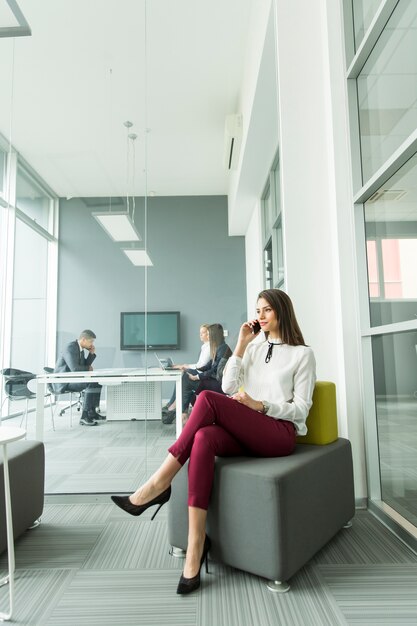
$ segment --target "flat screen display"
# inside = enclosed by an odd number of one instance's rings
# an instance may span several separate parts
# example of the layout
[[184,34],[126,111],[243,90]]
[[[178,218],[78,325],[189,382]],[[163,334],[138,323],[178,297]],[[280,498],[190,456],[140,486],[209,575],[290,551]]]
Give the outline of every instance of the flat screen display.
[[173,312],[121,312],[121,336],[120,349],[123,350],[167,349],[172,350],[179,349],[180,345],[180,312],[177,311]]

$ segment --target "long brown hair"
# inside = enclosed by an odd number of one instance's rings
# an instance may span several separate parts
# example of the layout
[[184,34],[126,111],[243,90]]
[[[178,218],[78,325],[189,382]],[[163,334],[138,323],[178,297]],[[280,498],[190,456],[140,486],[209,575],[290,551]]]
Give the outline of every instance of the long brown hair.
[[223,327],[220,323],[211,324],[208,328],[209,335],[210,349],[210,355],[212,360],[214,361],[217,350],[220,345],[224,343],[224,332]]
[[[268,289],[260,292],[258,296],[258,301],[261,297],[266,300],[274,311],[277,317],[280,335],[283,342],[289,345],[306,345],[301,331],[296,318],[292,302],[288,295],[284,291],[277,289]],[[269,333],[265,333],[267,337]]]

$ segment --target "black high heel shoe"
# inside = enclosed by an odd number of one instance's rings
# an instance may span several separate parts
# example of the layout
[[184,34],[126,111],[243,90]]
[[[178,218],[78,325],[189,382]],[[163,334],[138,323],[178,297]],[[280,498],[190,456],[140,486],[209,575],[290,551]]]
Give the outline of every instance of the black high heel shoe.
[[176,411],[175,409],[173,410],[169,410],[162,414],[162,420],[163,424],[170,424],[174,422],[176,417]]
[[159,511],[162,506],[170,499],[171,493],[171,485],[167,489],[153,499],[146,503],[142,505],[135,505],[130,501],[129,496],[116,496],[118,495],[111,496],[111,500],[124,511],[132,515],[137,516],[141,515],[144,511],[150,507],[155,505],[159,505],[159,506],[155,513],[152,515],[151,520],[153,520],[156,515]]
[[181,575],[178,585],[177,590],[177,594],[187,594],[199,588],[200,586],[200,573],[203,562],[205,562],[206,573],[208,573],[208,553],[211,547],[211,542],[210,538],[206,535],[204,543],[203,551],[202,556],[200,562],[200,567],[197,575],[191,578],[187,578]]

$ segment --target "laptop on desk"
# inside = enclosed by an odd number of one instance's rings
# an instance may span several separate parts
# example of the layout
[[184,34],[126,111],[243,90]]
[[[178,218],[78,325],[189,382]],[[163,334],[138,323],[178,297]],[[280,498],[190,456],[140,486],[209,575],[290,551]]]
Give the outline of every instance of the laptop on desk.
[[174,363],[170,357],[165,358],[161,358],[156,354],[158,353],[154,353],[155,356],[161,368],[162,369],[168,371],[173,370],[177,370],[178,369],[174,367]]

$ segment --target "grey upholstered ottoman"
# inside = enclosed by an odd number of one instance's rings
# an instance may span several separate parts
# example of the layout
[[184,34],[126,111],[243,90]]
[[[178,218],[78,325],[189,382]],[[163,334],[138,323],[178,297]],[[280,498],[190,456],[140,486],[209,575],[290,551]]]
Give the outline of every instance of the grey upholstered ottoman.
[[[294,574],[354,516],[354,494],[351,446],[348,440],[340,438],[327,445],[298,444],[294,453],[290,457],[272,458],[216,458],[215,476],[207,520],[207,531],[212,541],[211,557],[225,564],[275,581],[275,589],[289,589],[284,583]],[[185,550],[187,545],[188,522],[187,495],[188,463],[177,475],[172,484],[173,491],[169,505],[168,530],[169,543],[173,546]]]
[[[44,446],[42,442],[25,440],[9,444],[7,449],[9,465],[10,487],[12,506],[14,537],[17,538],[42,515],[44,503],[44,471],[45,465]],[[3,459],[0,457],[0,553],[6,549],[7,545],[5,510],[3,465]]]

